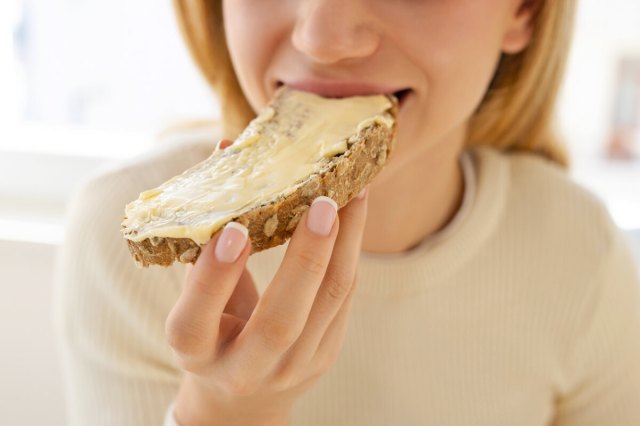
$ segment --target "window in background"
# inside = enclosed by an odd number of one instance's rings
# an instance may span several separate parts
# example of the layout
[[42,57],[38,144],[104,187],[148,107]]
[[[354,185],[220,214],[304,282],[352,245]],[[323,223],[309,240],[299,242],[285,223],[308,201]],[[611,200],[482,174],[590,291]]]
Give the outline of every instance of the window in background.
[[612,127],[612,119],[615,102],[619,63],[623,58],[640,56],[640,2],[621,0],[613,0],[606,2],[595,0],[579,0],[574,42],[569,59],[567,73],[559,104],[559,118],[562,132],[567,135],[572,154],[580,160],[584,157],[599,158],[605,153]]
[[638,155],[637,148],[640,137],[640,54],[633,56],[624,56],[619,59],[612,122],[612,128],[607,147],[607,153],[610,158],[624,160],[635,160]]
[[[10,3],[12,25],[6,26],[12,31],[13,47],[14,88],[12,104],[19,105],[14,116],[22,126],[52,129],[71,128],[123,133],[135,136],[151,135],[171,123],[182,119],[211,118],[219,115],[215,98],[195,69],[182,43],[170,2],[116,0],[108,2],[93,0],[24,0]],[[111,149],[86,140],[81,148],[83,152],[110,153],[119,158],[118,149],[136,150],[136,144],[146,146],[147,140],[127,140],[126,144],[116,145]],[[64,149],[64,140],[54,144],[48,142],[48,150]]]
[[[592,190],[607,204],[613,217],[621,228],[640,230],[640,159],[629,156],[623,158],[610,156],[610,141],[616,129],[616,110],[621,94],[617,87],[619,83],[619,65],[623,58],[640,57],[640,1],[614,0],[606,2],[595,0],[579,0],[574,43],[569,60],[567,74],[559,102],[559,125],[568,142],[573,162],[572,173],[577,180]],[[629,140],[637,140],[640,135],[637,129],[629,136]]]

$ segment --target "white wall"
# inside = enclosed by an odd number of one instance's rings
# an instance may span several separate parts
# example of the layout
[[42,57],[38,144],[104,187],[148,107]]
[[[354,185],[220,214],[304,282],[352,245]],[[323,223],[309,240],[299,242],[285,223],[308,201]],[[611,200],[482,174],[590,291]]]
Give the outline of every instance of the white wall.
[[61,426],[65,424],[64,400],[62,393],[62,381],[58,368],[58,359],[51,324],[51,300],[52,290],[50,278],[53,272],[54,246],[43,244],[34,244],[0,241],[0,257],[2,264],[0,271],[0,281],[4,295],[0,300],[0,329],[2,357],[0,364],[0,423],[6,425],[34,426],[39,425]]

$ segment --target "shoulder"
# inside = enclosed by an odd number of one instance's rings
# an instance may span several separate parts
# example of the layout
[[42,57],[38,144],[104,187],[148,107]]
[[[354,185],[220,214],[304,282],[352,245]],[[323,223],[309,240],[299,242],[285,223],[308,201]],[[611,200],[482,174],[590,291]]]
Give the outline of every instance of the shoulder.
[[514,200],[526,204],[539,204],[539,213],[556,208],[567,208],[571,206],[587,208],[588,212],[601,216],[608,216],[606,208],[602,202],[596,195],[573,179],[569,171],[549,160],[535,154],[519,152],[507,153],[489,149],[482,149],[480,155],[484,157],[492,157],[491,163],[500,163],[505,170],[505,177],[508,181],[508,197]]
[[620,232],[614,223],[604,203],[592,192],[575,181],[567,170],[544,158],[530,153],[505,153],[490,149],[481,149],[478,153],[481,166],[503,168],[502,177],[504,181],[504,208],[502,212],[503,227],[512,227],[511,231],[517,231],[517,235],[524,237],[533,242],[546,243],[562,249],[575,248],[594,257],[604,254]]
[[130,159],[110,165],[98,171],[78,184],[71,199],[71,207],[84,203],[88,209],[96,206],[96,202],[103,208],[107,206],[117,206],[124,211],[124,204],[129,202],[138,197],[140,192],[160,184],[190,167],[206,159],[213,151],[219,138],[219,133],[214,129],[195,129],[162,136],[153,149]]
[[478,172],[480,176],[490,174],[482,167],[500,170],[500,178],[483,183],[481,178],[478,183],[478,191],[495,191],[489,184],[499,187],[501,204],[485,251],[504,268],[515,271],[522,286],[527,286],[532,283],[543,298],[540,303],[548,303],[552,299],[563,310],[582,304],[586,297],[606,290],[628,295],[638,284],[637,267],[633,259],[630,245],[610,215],[605,205],[596,195],[573,180],[570,174],[562,168],[549,161],[530,154],[507,154],[492,150],[480,150],[478,157]]
[[215,137],[207,138],[183,138],[182,140],[159,144],[156,149],[126,161],[111,165],[98,171],[77,185],[70,198],[66,210],[66,223],[63,250],[76,256],[82,256],[77,247],[90,247],[110,261],[130,261],[129,254],[121,234],[121,227],[126,205],[137,198],[141,192],[158,185],[208,157],[215,146]]
[[[180,277],[180,268],[142,270],[136,267],[121,233],[121,224],[124,217],[126,204],[136,199],[142,191],[158,185],[207,157],[215,145],[215,136],[195,138],[188,136],[177,140],[161,142],[154,150],[127,161],[111,165],[98,171],[77,185],[67,204],[65,216],[65,230],[64,239],[59,249],[57,277],[66,295],[70,297],[93,294],[93,301],[95,305],[108,301],[98,295],[108,292],[126,293],[130,283],[135,282],[138,287],[149,283],[150,289],[154,282],[174,281]],[[165,286],[162,294],[172,294],[173,288]],[[163,287],[157,284],[155,291]],[[78,299],[77,303],[85,303]]]
[[[585,315],[595,310],[585,307],[612,302],[602,309],[610,312],[620,308],[619,315],[634,316],[640,303],[638,270],[632,255],[631,248],[622,231],[614,222],[605,205],[596,195],[576,182],[566,170],[541,157],[525,153],[509,154],[490,149],[480,149],[477,156],[480,176],[490,174],[482,167],[500,169],[500,179],[487,180],[485,184],[479,179],[478,191],[493,191],[489,184],[501,187],[501,205],[491,239],[486,246],[485,254],[504,271],[511,271],[517,279],[508,281],[509,287],[518,282],[530,301],[537,300],[536,306],[546,306],[548,310],[555,306],[558,315],[575,310],[583,310]],[[584,317],[575,320],[576,327],[590,319]]]
[[164,341],[163,324],[180,292],[185,267],[181,264],[166,268],[157,267],[146,269],[137,268],[120,231],[126,204],[138,197],[139,193],[163,182],[206,158],[215,146],[217,136],[195,137],[191,134],[174,140],[165,140],[152,151],[127,161],[110,166],[97,172],[77,186],[67,206],[64,241],[58,250],[55,277],[54,321],[57,333],[69,350],[85,361],[109,366],[110,371],[129,369],[142,377],[169,377],[174,381],[178,371],[165,368],[172,365],[171,353]]

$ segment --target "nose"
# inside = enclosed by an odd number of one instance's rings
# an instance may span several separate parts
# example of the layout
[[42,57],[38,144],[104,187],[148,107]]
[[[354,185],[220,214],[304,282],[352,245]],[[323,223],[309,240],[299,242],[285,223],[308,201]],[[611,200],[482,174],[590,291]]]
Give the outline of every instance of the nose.
[[373,19],[366,10],[361,0],[302,0],[299,5],[297,17],[292,35],[292,42],[295,48],[317,62],[325,64],[335,63],[348,59],[355,59],[367,57],[376,51],[380,42],[380,37],[374,26]]

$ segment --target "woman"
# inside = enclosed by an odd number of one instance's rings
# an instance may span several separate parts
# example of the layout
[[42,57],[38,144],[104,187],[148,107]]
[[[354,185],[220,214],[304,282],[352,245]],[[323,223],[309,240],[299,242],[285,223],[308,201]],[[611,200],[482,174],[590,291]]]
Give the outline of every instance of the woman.
[[[566,176],[566,153],[551,131],[552,111],[566,58],[574,9],[573,1],[523,0],[444,1],[332,0],[226,0],[218,1],[176,1],[178,15],[193,57],[219,98],[223,113],[220,133],[203,141],[175,145],[95,177],[78,190],[69,211],[71,227],[61,253],[56,317],[63,348],[71,424],[159,424],[164,416],[166,424],[291,425],[640,425],[640,300],[637,274],[621,236],[600,202]],[[208,155],[216,139],[232,139],[267,102],[280,83],[332,97],[409,90],[400,107],[395,157],[364,194],[336,212],[330,200],[320,198],[304,216],[288,244],[248,258],[250,244],[241,225],[232,225],[207,245],[194,268],[136,270],[118,231],[124,205],[144,190],[157,185]]]

